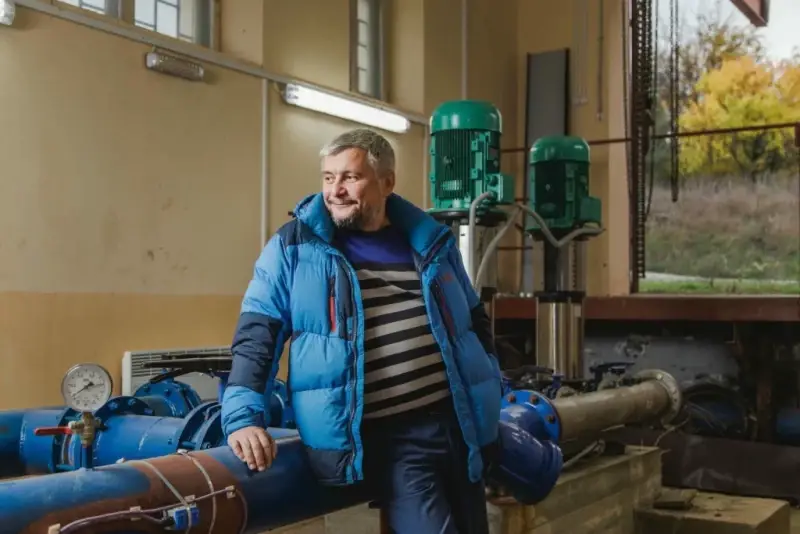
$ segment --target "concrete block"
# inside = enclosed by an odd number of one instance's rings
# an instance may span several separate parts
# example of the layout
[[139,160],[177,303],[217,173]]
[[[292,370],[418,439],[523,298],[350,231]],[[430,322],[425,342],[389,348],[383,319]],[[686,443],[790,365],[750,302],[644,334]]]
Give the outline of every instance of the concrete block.
[[592,460],[581,467],[563,474],[553,491],[543,502],[536,506],[523,506],[509,499],[498,499],[491,501],[489,510],[491,534],[603,534],[634,534],[634,508],[654,501],[661,488],[661,451],[654,448],[629,447],[624,455],[601,457]]
[[370,509],[367,504],[359,506],[353,507],[329,515],[325,517],[326,528],[325,534],[375,534],[380,532],[380,512],[376,509]]
[[297,523],[269,531],[270,534],[326,534],[324,517],[320,517],[298,523]]
[[744,497],[700,492],[692,499],[692,507],[688,510],[660,510],[649,507],[640,508],[636,512],[636,534],[790,534],[790,506],[784,501],[769,499]]

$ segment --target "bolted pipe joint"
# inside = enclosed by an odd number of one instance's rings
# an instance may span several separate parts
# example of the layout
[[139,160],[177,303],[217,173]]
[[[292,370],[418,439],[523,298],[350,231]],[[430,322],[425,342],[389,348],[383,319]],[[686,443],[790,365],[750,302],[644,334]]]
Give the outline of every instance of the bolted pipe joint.
[[677,381],[670,373],[657,369],[650,369],[641,371],[634,375],[634,380],[643,382],[650,381],[654,381],[663,387],[666,391],[669,397],[669,407],[660,415],[659,420],[664,427],[676,420],[681,411],[683,403],[682,395],[680,386]]

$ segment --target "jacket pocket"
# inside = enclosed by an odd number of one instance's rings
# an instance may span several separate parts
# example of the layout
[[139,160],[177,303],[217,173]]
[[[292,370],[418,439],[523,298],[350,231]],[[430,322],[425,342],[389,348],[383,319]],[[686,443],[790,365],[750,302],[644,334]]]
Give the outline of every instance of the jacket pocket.
[[335,287],[335,278],[332,276],[328,278],[328,294],[327,309],[330,329],[331,333],[335,333],[337,329],[337,315],[336,310]]

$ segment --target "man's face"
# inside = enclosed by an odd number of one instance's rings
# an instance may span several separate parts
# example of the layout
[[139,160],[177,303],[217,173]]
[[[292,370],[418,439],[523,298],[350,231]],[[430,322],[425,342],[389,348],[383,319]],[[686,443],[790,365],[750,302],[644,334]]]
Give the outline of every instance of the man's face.
[[377,230],[382,226],[385,218],[385,203],[394,186],[394,176],[392,172],[387,172],[379,176],[369,162],[365,150],[351,148],[334,155],[324,157],[322,163],[323,187],[323,196],[327,207],[336,226],[340,228],[351,228],[367,230]]

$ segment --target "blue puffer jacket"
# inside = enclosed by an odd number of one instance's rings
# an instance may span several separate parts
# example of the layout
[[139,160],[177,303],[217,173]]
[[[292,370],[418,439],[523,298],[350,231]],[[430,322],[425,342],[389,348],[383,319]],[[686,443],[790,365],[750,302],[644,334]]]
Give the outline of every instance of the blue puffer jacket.
[[[363,479],[360,428],[363,408],[364,364],[363,310],[356,273],[344,256],[331,244],[335,230],[320,193],[303,199],[294,210],[295,218],[273,235],[255,264],[254,275],[244,297],[233,345],[233,366],[222,404],[222,424],[226,436],[243,427],[268,425],[263,399],[275,376],[285,342],[291,340],[288,386],[297,424],[313,469],[322,484],[347,485]],[[469,450],[469,476],[475,482],[483,476],[482,448],[493,445],[497,438],[501,395],[501,380],[486,313],[468,279],[451,230],[395,194],[387,200],[387,215],[393,225],[403,229],[415,254],[433,334],[441,349],[459,422]]]

